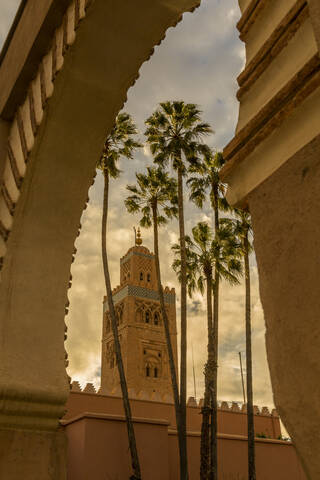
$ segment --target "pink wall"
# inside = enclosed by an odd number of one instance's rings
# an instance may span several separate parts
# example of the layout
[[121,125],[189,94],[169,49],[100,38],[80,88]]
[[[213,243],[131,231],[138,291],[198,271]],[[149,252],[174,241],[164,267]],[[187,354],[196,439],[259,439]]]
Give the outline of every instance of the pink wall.
[[[108,396],[104,395],[71,391],[66,407],[67,411],[64,419],[68,419],[83,412],[90,412],[120,415],[124,414],[122,402],[121,398],[114,396]],[[137,417],[164,419],[168,421],[171,427],[175,427],[175,418],[174,407],[172,403],[168,403],[149,400],[135,399],[131,399],[130,402],[132,410],[132,414]],[[227,434],[246,435],[247,427],[247,417],[245,413],[230,410],[222,410],[220,409],[218,413],[218,431]],[[255,429],[256,433],[264,433],[271,438],[278,438],[281,433],[279,420],[278,416],[260,414],[255,416]],[[188,406],[187,411],[187,422],[189,431],[200,431],[202,419],[199,406]]]
[[[68,436],[68,480],[128,480],[130,471],[130,459],[125,421],[123,415],[122,398],[86,393],[72,392],[67,405],[68,410],[62,422]],[[141,464],[143,480],[178,480],[178,448],[175,427],[173,404],[136,399],[131,401],[138,449]],[[268,434],[272,439],[256,439],[257,480],[306,480],[296,454],[294,446],[290,443],[276,440],[280,432],[279,418],[267,414],[255,416],[256,432]],[[247,480],[246,413],[219,410],[218,462],[219,480]],[[199,480],[200,450],[200,435],[201,417],[199,407],[188,406],[188,449],[190,480]]]
[[[130,463],[130,453],[128,447],[126,424],[123,417],[103,414],[85,414],[65,427],[68,439],[68,480],[128,480],[131,474]],[[169,460],[168,423],[160,420],[136,419],[134,426],[141,465],[143,479],[162,480],[169,479]]]
[[[256,439],[256,471],[258,480],[306,480],[292,443],[267,439]],[[248,476],[247,471],[247,438],[242,436],[220,434],[218,440],[218,472],[220,480],[247,480]],[[188,442],[189,472],[190,480],[198,480],[200,467],[200,433],[188,435]],[[176,432],[169,432],[169,448],[170,480],[177,480],[179,476],[178,449]]]
[[[68,439],[68,480],[128,480],[130,475],[130,459],[125,421],[123,416],[102,414],[85,413],[65,422],[65,428]],[[135,418],[134,424],[143,480],[175,480],[179,478],[178,448],[176,431],[168,429],[168,422],[162,420]],[[306,480],[296,455],[295,449],[291,443],[268,439],[256,439],[256,452],[257,480]],[[220,434],[218,440],[218,463],[219,479],[224,480],[247,480],[247,445],[246,438],[242,436]],[[188,438],[189,476],[190,480],[199,480],[200,454],[200,433],[189,433]]]

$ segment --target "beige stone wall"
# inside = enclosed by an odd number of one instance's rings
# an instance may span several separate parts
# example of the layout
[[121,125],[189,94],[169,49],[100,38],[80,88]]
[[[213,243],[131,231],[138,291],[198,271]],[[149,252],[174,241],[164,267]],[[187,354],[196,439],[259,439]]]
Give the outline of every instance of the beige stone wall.
[[263,303],[266,323],[266,344],[276,405],[288,431],[295,441],[300,453],[302,461],[311,479],[320,478],[320,468],[319,457],[316,453],[320,447],[320,412],[317,406],[320,393],[320,384],[317,379],[320,374],[320,336],[319,317],[320,311],[319,282],[320,262],[319,258],[320,238],[318,231],[318,222],[320,195],[320,136],[293,157],[249,196],[249,203],[255,234],[255,247],[258,263],[261,299]]
[[320,333],[318,320],[320,313],[318,281],[320,270],[318,258],[319,245],[317,232],[320,183],[319,145],[320,133],[320,0],[276,0],[240,1],[242,16],[238,24],[241,39],[245,42],[247,55],[245,70],[238,76],[239,90],[237,95],[240,102],[239,120],[235,136],[223,151],[227,162],[221,175],[228,185],[228,199],[234,205],[249,207],[253,220],[254,240],[259,273],[260,293],[265,316],[267,352],[275,403],[288,430],[295,443],[307,476],[312,480],[320,477],[320,464],[318,452],[320,447],[319,425],[320,419],[316,406],[319,396]]
[[313,25],[315,36],[318,44],[319,52],[320,50],[320,0],[308,0],[308,3],[310,12],[311,20]]
[[221,176],[228,184],[228,199],[233,204],[245,204],[247,195],[292,156],[317,136],[320,132],[319,115],[320,93],[319,23],[316,19],[319,7],[317,0],[310,1],[310,7],[306,0],[276,0],[242,2],[243,15],[238,24],[240,35],[246,46],[246,63],[244,71],[238,77],[239,88],[237,96],[240,102],[239,119],[235,136],[225,148],[223,153],[227,162]]

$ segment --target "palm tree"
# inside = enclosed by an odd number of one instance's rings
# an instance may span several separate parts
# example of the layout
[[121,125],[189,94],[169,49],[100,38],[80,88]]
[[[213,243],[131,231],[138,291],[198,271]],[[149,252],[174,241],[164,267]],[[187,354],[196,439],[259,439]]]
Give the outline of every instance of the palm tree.
[[[209,425],[212,406],[212,398],[214,393],[214,385],[216,369],[216,339],[214,332],[212,301],[212,292],[214,288],[213,270],[218,273],[219,277],[224,279],[231,284],[239,284],[238,278],[242,271],[239,259],[239,247],[229,223],[219,225],[218,233],[214,235],[208,224],[200,221],[192,230],[193,239],[186,237],[188,291],[190,297],[196,289],[204,294],[204,284],[206,282],[208,342],[207,348],[208,358],[205,367],[205,385],[204,404],[202,410],[203,417],[201,431],[201,450],[200,479],[209,479],[211,474],[210,449],[210,436]],[[181,279],[181,262],[179,256],[180,245],[173,245],[173,249],[176,255],[173,267]]]
[[[204,285],[206,282],[207,310],[207,320],[208,342],[207,347],[208,357],[205,369],[205,387],[204,402],[202,410],[203,418],[201,432],[201,451],[200,478],[208,478],[203,473],[208,471],[210,462],[209,451],[209,424],[211,408],[210,409],[211,397],[210,393],[213,387],[211,374],[214,367],[214,357],[212,311],[212,267],[213,263],[212,240],[212,232],[208,224],[203,222],[198,224],[192,230],[193,240],[187,235],[186,240],[187,266],[188,291],[191,298],[193,293],[197,289],[204,295]],[[173,264],[174,269],[179,275],[181,263],[178,255]],[[173,245],[174,252],[179,255],[179,245]]]
[[255,459],[255,443],[253,401],[252,357],[251,345],[252,343],[251,336],[251,305],[250,282],[250,275],[249,254],[253,249],[249,237],[251,236],[252,232],[251,220],[249,212],[235,208],[234,212],[237,217],[233,220],[234,224],[234,233],[240,238],[244,264],[245,276],[245,313],[246,335],[246,351],[247,405],[247,418],[248,440],[248,476],[249,480],[256,480]]
[[207,193],[209,190],[209,198],[210,204],[214,212],[214,216],[215,230],[218,226],[219,210],[226,211],[230,208],[225,198],[226,186],[221,182],[219,174],[221,169],[225,162],[221,152],[214,152],[210,149],[204,153],[202,161],[193,166],[189,169],[190,173],[196,174],[196,176],[190,176],[187,183],[191,190],[190,198],[198,207],[202,209],[207,198]]
[[[210,150],[203,155],[203,160],[191,168],[192,172],[198,175],[190,177],[188,181],[191,191],[190,199],[200,208],[202,208],[207,197],[207,192],[209,189],[209,200],[214,213],[214,222],[216,242],[216,258],[219,258],[219,243],[218,239],[220,226],[219,217],[219,210],[226,211],[230,209],[225,197],[226,188],[220,179],[219,173],[224,163],[224,159],[221,152],[214,153]],[[220,275],[218,269],[220,263],[216,262],[214,274],[214,288],[213,295],[214,299],[213,314],[213,330],[215,357],[215,366],[213,384],[213,388],[211,394],[211,434],[210,457],[210,470],[207,474],[210,480],[217,480],[217,415],[218,411],[217,396],[218,358],[219,302]],[[203,450],[203,455],[208,457],[208,452]],[[204,459],[202,464],[206,465]],[[205,428],[209,428],[206,423]]]
[[187,342],[187,286],[186,255],[183,196],[183,178],[187,172],[187,168],[190,164],[195,165],[199,162],[199,154],[204,152],[208,149],[200,140],[213,131],[208,124],[201,121],[201,112],[195,104],[187,104],[182,101],[168,101],[160,104],[159,108],[146,120],[147,129],[145,134],[152,153],[157,164],[164,166],[171,160],[174,169],[177,173],[178,189],[178,205],[179,233],[181,264],[181,336],[180,359],[180,430],[179,434],[180,468],[180,480],[188,480],[187,444],[186,431],[186,407],[187,385],[187,368],[186,364]]
[[102,255],[107,298],[111,321],[111,324],[114,340],[116,360],[119,374],[127,427],[133,474],[132,480],[141,480],[141,473],[130,406],[119,338],[116,314],[113,301],[111,285],[108,264],[106,244],[106,235],[108,210],[109,182],[110,178],[117,179],[121,172],[117,166],[120,156],[131,160],[135,149],[142,146],[131,137],[137,133],[136,128],[130,115],[126,113],[119,114],[111,131],[107,136],[104,145],[102,154],[97,164],[97,168],[102,171],[104,178],[104,192],[103,205],[102,228]]
[[170,334],[170,328],[166,308],[165,310],[164,295],[161,280],[161,275],[159,251],[158,236],[158,227],[167,223],[169,219],[177,216],[177,181],[169,177],[168,173],[159,168],[151,167],[147,167],[147,174],[136,173],[137,185],[128,185],[127,188],[132,194],[125,201],[125,205],[130,213],[142,212],[142,217],[140,221],[140,225],[147,228],[153,226],[155,260],[158,290],[161,312],[163,320],[167,346],[172,385],[175,407],[177,429],[179,432],[180,426],[179,413],[179,395],[176,366],[174,360],[173,352]]

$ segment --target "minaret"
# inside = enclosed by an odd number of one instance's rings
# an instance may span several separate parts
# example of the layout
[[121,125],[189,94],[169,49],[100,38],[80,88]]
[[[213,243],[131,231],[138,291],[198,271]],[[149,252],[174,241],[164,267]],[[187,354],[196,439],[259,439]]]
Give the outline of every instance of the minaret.
[[[162,316],[160,310],[155,267],[155,256],[143,244],[139,228],[135,240],[135,246],[130,248],[124,257],[120,258],[120,285],[113,290],[113,299],[117,315],[120,342],[128,388],[138,394],[141,390],[150,394],[157,392],[162,398],[172,394],[171,379]],[[102,391],[110,392],[118,390],[119,380],[114,351],[114,345],[107,303],[105,298],[103,307],[102,360],[101,383]],[[170,326],[171,338],[176,366],[177,364],[177,343],[175,297],[175,291],[166,287],[164,291],[165,304]]]

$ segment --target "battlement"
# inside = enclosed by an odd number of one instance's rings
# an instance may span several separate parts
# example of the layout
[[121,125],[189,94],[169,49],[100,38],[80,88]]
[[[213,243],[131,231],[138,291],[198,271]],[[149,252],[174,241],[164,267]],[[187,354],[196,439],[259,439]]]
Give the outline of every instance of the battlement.
[[164,293],[175,295],[175,288],[171,288],[167,286],[164,289]]
[[[114,390],[103,389],[98,389],[97,391],[92,383],[87,383],[82,389],[78,381],[73,381],[71,385],[71,391],[78,393],[87,393],[111,397],[120,398],[121,396],[121,389],[119,384]],[[138,391],[134,389],[129,389],[129,398],[136,400],[151,401],[167,404],[174,404],[172,395],[161,395],[157,392],[150,393],[142,390]],[[223,401],[218,401],[218,409],[221,411],[244,414],[247,414],[247,405],[242,403]],[[267,406],[260,407],[255,405],[254,408],[254,415],[259,416],[280,418],[276,409],[269,410]],[[194,397],[190,396],[187,402],[187,407],[192,408],[201,408],[203,405],[203,397],[198,402]]]
[[[123,285],[117,285],[114,289],[113,287],[112,294],[113,295],[120,291],[125,285],[126,284],[121,284]],[[106,297],[105,298],[106,300]]]

